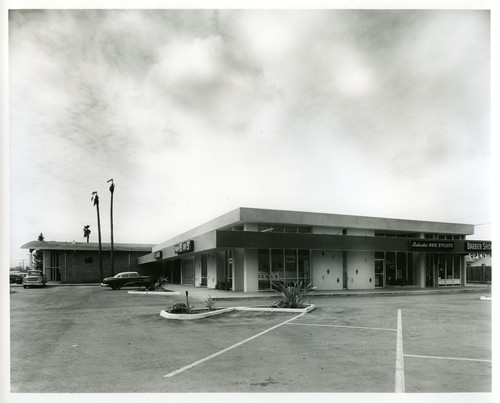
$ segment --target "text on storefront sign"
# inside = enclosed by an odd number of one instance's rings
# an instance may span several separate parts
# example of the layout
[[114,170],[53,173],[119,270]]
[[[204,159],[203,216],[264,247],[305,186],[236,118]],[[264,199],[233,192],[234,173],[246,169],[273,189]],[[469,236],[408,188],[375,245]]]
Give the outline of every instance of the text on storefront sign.
[[188,240],[190,241],[187,241],[174,245],[174,252],[178,254],[184,253],[191,252],[194,250],[194,241],[192,240]]

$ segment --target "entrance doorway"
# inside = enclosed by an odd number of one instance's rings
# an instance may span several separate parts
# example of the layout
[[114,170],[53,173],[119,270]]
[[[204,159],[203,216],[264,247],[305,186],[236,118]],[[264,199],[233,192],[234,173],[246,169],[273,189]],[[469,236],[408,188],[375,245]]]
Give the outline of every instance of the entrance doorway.
[[375,259],[375,287],[384,287],[384,272],[385,260],[383,259]]
[[347,266],[347,252],[345,251],[343,251],[343,289],[348,289],[348,283]]
[[206,255],[202,255],[201,260],[201,278],[200,285],[206,287],[207,285],[207,257]]

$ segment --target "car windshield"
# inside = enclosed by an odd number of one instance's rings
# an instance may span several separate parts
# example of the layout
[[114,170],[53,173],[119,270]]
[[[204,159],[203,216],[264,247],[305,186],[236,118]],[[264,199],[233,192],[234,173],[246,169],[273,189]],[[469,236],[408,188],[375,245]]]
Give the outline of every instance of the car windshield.
[[36,276],[41,275],[41,272],[39,271],[30,271],[29,270],[28,275],[31,275]]

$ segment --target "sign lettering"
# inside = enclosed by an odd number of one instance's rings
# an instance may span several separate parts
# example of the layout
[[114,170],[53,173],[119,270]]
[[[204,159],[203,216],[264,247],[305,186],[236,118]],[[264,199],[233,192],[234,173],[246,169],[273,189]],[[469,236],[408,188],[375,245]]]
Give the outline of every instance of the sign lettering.
[[433,240],[431,241],[409,241],[409,245],[411,249],[416,250],[454,250],[454,241],[445,241]]
[[480,253],[473,252],[469,253],[469,257],[474,260],[479,259],[484,259],[488,257],[488,254],[484,253]]
[[188,240],[190,241],[187,241],[174,245],[174,251],[176,254],[180,254],[190,252],[194,250],[194,241],[192,240]]
[[491,241],[466,241],[465,244],[465,250],[468,251],[486,251],[491,252]]

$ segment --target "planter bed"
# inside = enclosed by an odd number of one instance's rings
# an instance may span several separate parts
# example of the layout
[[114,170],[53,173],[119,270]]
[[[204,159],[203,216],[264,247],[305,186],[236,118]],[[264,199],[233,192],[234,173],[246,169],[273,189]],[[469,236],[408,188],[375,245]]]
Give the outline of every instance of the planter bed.
[[190,320],[201,319],[209,317],[234,311],[249,311],[272,312],[299,313],[307,313],[315,309],[315,306],[311,304],[304,308],[282,308],[264,307],[266,306],[258,307],[232,307],[213,310],[199,310],[199,313],[184,314],[180,314],[170,313],[165,310],[162,310],[159,315],[166,319],[179,320]]
[[[165,310],[162,310],[159,315],[167,319],[180,320],[190,320],[201,319],[233,311],[237,308],[231,307],[228,308],[226,308],[211,310],[199,310],[199,313],[194,313],[188,314],[187,313],[181,314],[170,313]],[[194,309],[195,312],[197,311]]]

